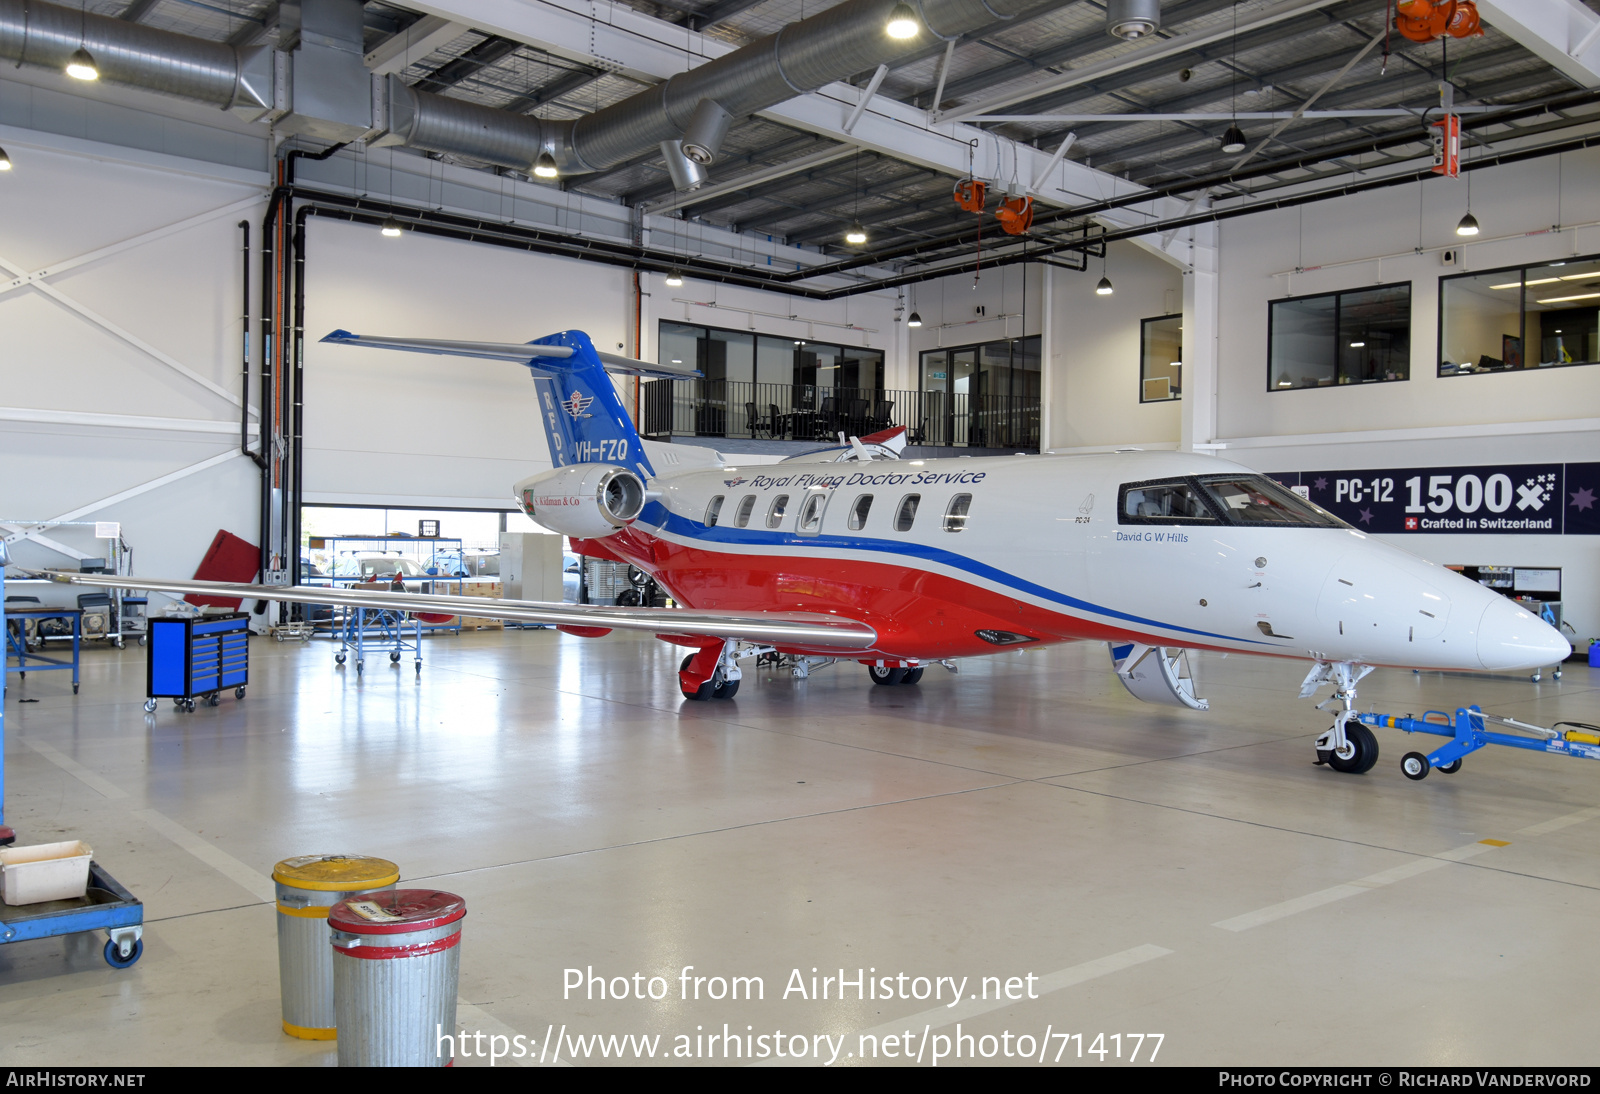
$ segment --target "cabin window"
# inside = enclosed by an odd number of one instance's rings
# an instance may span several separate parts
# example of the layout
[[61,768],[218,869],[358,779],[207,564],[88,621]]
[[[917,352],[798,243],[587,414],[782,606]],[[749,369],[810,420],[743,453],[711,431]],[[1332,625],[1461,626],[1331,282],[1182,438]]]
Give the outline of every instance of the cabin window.
[[1122,487],[1121,523],[1167,523],[1204,521],[1214,523],[1216,519],[1197,487],[1187,481],[1134,484]]
[[708,506],[704,524],[709,528],[716,526],[724,500],[724,496],[718,495],[712,499]]
[[785,494],[777,496],[772,502],[766,517],[766,528],[771,529],[776,529],[780,527],[785,514],[789,496]]
[[740,503],[735,516],[735,527],[744,528],[748,526],[757,497],[753,494],[745,496]]
[[949,532],[962,532],[966,527],[972,495],[968,494],[958,494],[950,502],[944,517],[944,531]]
[[797,530],[803,534],[816,534],[820,529],[824,509],[829,494],[820,491],[812,493],[806,499],[799,518]]
[[848,522],[849,530],[860,530],[865,526],[871,507],[874,495],[866,494],[858,497],[852,507]]
[[920,501],[920,494],[910,494],[903,498],[898,508],[895,520],[895,530],[899,532],[911,531]]

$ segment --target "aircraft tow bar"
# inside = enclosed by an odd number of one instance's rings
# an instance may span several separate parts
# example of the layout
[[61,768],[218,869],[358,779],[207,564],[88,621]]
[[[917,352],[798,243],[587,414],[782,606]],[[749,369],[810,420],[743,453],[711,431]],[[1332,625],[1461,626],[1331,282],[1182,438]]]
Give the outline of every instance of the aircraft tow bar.
[[[1475,705],[1455,710],[1454,718],[1442,711],[1427,711],[1421,716],[1360,713],[1355,716],[1364,725],[1380,728],[1395,728],[1407,733],[1426,733],[1452,738],[1449,742],[1428,753],[1409,752],[1402,759],[1402,771],[1411,780],[1422,780],[1434,767],[1447,775],[1459,771],[1463,757],[1491,744],[1581,758],[1600,760],[1600,726],[1574,722],[1558,722],[1554,728],[1542,727],[1507,717],[1488,714]],[[1490,726],[1501,726],[1516,732],[1493,731]]]

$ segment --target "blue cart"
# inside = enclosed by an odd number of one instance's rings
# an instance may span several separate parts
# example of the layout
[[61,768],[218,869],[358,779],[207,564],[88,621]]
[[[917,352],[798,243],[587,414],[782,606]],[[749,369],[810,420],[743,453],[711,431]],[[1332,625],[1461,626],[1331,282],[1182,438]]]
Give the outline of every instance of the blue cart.
[[177,709],[193,712],[198,701],[217,706],[221,691],[232,688],[242,700],[248,681],[248,637],[249,617],[246,612],[212,616],[157,618],[148,621],[149,647],[146,712],[154,712],[159,698],[172,698]]

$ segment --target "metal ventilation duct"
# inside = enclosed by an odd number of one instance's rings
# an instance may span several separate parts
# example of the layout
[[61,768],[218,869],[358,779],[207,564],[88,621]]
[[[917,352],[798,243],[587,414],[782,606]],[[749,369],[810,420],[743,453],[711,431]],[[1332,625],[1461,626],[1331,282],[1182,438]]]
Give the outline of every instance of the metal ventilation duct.
[[[332,70],[303,48],[279,58],[284,93],[274,100],[273,53],[263,47],[243,49],[81,12],[37,0],[0,0],[0,60],[59,68],[82,43],[96,58],[104,80],[283,119],[292,130],[345,139],[364,135],[377,144],[398,144],[529,171],[543,150],[551,153],[564,175],[601,171],[672,141],[684,141],[684,157],[711,156],[730,122],[882,64],[895,64],[927,49],[928,38],[892,39],[884,29],[898,0],[850,0],[576,121],[545,121],[420,91],[391,76],[373,93],[381,108],[371,116],[372,129],[362,132],[342,64]],[[926,33],[946,42],[1016,16],[1038,0],[916,0]],[[327,97],[347,118],[306,102],[312,83],[338,85]],[[359,0],[317,0],[320,5],[360,7]],[[1156,7],[1157,0],[1130,0]]]
[[32,0],[0,0],[0,60],[63,70],[73,51],[86,47],[96,61],[102,81],[159,92],[259,117],[273,106],[273,55],[267,46],[241,48]]
[[1106,33],[1121,39],[1134,40],[1148,36],[1160,28],[1161,21],[1159,0],[1109,0],[1107,7]]

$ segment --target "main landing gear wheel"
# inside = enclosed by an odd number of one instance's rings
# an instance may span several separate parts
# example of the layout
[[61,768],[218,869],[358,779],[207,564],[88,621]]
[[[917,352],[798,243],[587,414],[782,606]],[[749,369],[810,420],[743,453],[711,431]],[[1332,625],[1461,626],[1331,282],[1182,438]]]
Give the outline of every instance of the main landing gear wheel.
[[906,674],[902,681],[903,685],[913,685],[918,684],[924,673],[925,667],[920,666],[906,670]]
[[1345,730],[1350,747],[1350,755],[1342,756],[1336,751],[1319,752],[1319,758],[1336,771],[1351,774],[1364,774],[1377,763],[1379,748],[1375,735],[1365,726],[1353,721],[1346,725]]
[[906,680],[907,670],[903,668],[893,668],[885,666],[869,665],[868,668],[870,677],[875,684],[882,685],[898,685]]
[[[680,689],[685,698],[698,701],[720,700],[733,698],[739,690],[741,680],[724,680],[719,669],[711,679],[692,692],[680,685]],[[691,654],[685,657],[680,665],[680,673],[687,670],[695,655]]]
[[1426,756],[1418,752],[1408,752],[1403,756],[1401,766],[1403,774],[1409,779],[1419,782],[1427,777],[1431,766]]

